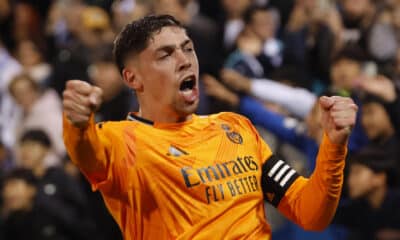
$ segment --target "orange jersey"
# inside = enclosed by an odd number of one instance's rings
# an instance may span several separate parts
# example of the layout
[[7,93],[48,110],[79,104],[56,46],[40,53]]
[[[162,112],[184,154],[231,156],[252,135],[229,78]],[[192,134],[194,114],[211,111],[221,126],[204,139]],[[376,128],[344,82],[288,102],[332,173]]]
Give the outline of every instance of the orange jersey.
[[[68,152],[73,162],[77,164],[95,189],[99,189],[109,210],[121,228],[125,239],[270,239],[271,231],[264,214],[264,199],[269,201],[288,217],[305,227],[318,228],[321,222],[329,222],[335,211],[342,183],[343,160],[346,149],[331,145],[325,138],[325,149],[321,155],[320,172],[309,180],[301,177],[285,163],[272,155],[271,151],[248,120],[240,115],[229,113],[221,113],[204,117],[193,114],[191,120],[182,123],[166,124],[152,123],[131,115],[127,121],[94,124],[93,120],[85,130],[76,129],[64,117],[64,138]],[[311,221],[305,214],[310,211],[307,207],[317,207]],[[336,177],[324,175],[331,169]],[[298,197],[302,193],[309,196]],[[321,207],[329,210],[321,211]]]

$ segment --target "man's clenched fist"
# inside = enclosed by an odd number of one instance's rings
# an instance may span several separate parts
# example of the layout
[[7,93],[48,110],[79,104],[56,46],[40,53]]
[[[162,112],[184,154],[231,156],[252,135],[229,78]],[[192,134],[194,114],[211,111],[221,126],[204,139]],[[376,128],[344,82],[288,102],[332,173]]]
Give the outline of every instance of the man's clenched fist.
[[99,108],[102,102],[102,91],[99,87],[93,86],[86,82],[78,80],[71,80],[66,83],[66,88],[63,93],[63,104],[64,112],[66,116],[71,122],[75,126],[80,128],[84,128],[87,126],[90,116],[93,112]]
[[325,132],[333,143],[340,144],[345,144],[356,122],[356,116],[358,108],[352,99],[347,97],[341,97],[337,96],[327,97],[324,96],[319,99],[320,106],[322,110],[322,117],[321,122]]

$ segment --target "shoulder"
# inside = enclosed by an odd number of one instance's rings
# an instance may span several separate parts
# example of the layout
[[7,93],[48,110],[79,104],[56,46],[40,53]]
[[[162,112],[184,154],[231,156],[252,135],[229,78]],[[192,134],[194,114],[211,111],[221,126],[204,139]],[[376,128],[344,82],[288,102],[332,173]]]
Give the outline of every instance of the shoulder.
[[107,121],[97,122],[96,124],[96,128],[99,130],[106,132],[113,132],[115,133],[120,132],[127,128],[136,128],[139,126],[135,122],[126,120],[121,120],[123,121]]
[[124,140],[126,137],[135,135],[137,130],[141,127],[139,123],[132,121],[125,120],[121,121],[109,121],[99,122],[95,124],[96,132],[101,136],[103,136],[112,142],[117,141]]
[[240,114],[235,113],[231,112],[221,112],[217,114],[210,115],[210,117],[217,119],[225,120],[228,121],[237,122],[250,121],[246,117]]
[[209,116],[211,119],[222,123],[227,123],[234,126],[247,128],[253,126],[249,119],[242,115],[236,113],[230,112],[221,112],[221,113],[210,115]]

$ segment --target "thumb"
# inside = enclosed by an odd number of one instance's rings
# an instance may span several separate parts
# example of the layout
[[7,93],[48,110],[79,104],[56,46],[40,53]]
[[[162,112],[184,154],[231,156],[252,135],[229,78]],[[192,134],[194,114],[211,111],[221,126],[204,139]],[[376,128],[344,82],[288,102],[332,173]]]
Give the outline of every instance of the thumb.
[[89,96],[89,100],[91,105],[92,105],[93,109],[97,110],[100,106],[102,102],[102,98],[103,92],[101,88],[94,86]]
[[321,98],[320,96],[319,103],[322,108],[322,109],[327,110],[333,105],[335,101],[334,98],[325,96],[322,96]]

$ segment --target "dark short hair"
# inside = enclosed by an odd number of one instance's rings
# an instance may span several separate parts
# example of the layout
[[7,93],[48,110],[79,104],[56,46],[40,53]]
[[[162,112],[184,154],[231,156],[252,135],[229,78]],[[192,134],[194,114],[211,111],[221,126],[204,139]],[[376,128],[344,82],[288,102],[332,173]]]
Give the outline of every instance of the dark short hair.
[[22,180],[28,184],[34,186],[37,184],[37,179],[34,175],[32,171],[29,169],[21,168],[18,168],[14,169],[5,175],[3,179],[3,185],[9,181],[14,180]]
[[367,146],[362,149],[356,154],[350,158],[350,165],[355,164],[359,164],[365,166],[370,169],[375,173],[385,173],[387,178],[387,184],[390,186],[396,186],[398,183],[398,177],[397,164],[396,159],[395,152],[391,151],[387,151],[376,146]]
[[332,60],[332,64],[334,64],[342,60],[347,59],[352,60],[356,62],[361,63],[370,60],[370,59],[363,49],[360,47],[356,45],[349,45],[347,46],[346,46],[336,54],[333,56]]
[[385,101],[380,97],[372,94],[364,93],[366,94],[363,94],[360,98],[362,104],[376,103],[384,106],[385,105]]
[[255,5],[257,4],[253,4],[247,8],[243,15],[243,20],[246,25],[252,23],[254,15],[258,12],[262,11],[266,11],[271,10],[268,8],[263,6]]
[[122,71],[125,66],[125,62],[128,56],[133,56],[138,54],[147,48],[149,41],[154,35],[154,33],[160,32],[163,27],[173,26],[181,28],[184,28],[179,21],[172,16],[168,15],[150,15],[142,18],[138,20],[132,22],[126,25],[118,35],[114,42],[114,47],[113,51],[115,60],[120,72],[122,73]]
[[8,86],[8,89],[12,96],[16,97],[15,96],[13,89],[18,82],[21,81],[25,81],[29,83],[34,91],[41,91],[40,86],[29,74],[25,73],[22,73],[17,75],[13,78],[12,79]]
[[25,131],[22,136],[20,140],[20,143],[23,143],[27,141],[33,141],[38,143],[46,147],[50,147],[51,146],[51,142],[48,136],[43,130],[39,129],[30,129],[26,131]]

